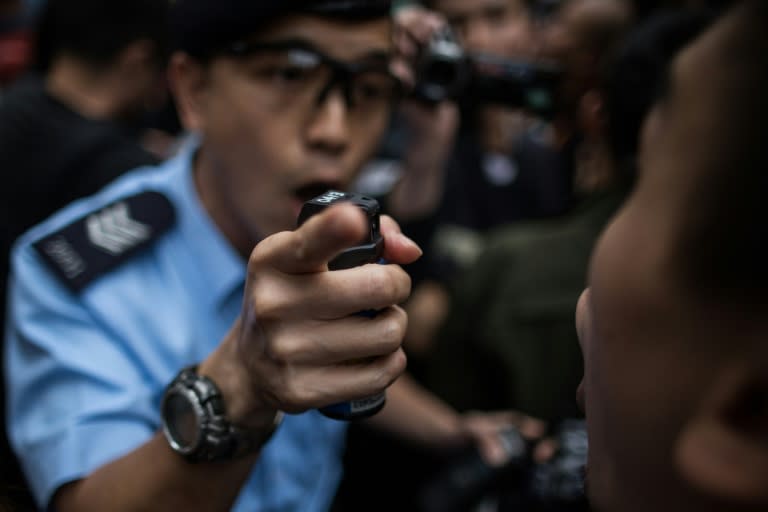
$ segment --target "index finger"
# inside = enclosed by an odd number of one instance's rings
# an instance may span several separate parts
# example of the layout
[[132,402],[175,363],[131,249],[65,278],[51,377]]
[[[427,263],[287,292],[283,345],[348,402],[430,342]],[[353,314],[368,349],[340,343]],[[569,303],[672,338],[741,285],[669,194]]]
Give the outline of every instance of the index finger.
[[421,6],[409,6],[400,9],[397,13],[395,18],[397,28],[404,31],[411,37],[421,43],[427,42],[434,32],[438,31],[448,23],[440,13],[425,8]]
[[396,221],[387,215],[381,215],[381,232],[385,240],[385,245],[383,257],[389,262],[399,264],[408,264],[412,263],[422,256],[423,253],[420,247],[412,240],[402,233],[400,228]]
[[269,237],[258,244],[251,255],[251,265],[261,266],[267,264],[286,274],[301,274],[319,272],[327,270],[327,263],[342,251],[359,243],[367,234],[367,225],[364,213],[360,208],[348,203],[339,203],[308,219],[303,225],[293,232],[282,232]]

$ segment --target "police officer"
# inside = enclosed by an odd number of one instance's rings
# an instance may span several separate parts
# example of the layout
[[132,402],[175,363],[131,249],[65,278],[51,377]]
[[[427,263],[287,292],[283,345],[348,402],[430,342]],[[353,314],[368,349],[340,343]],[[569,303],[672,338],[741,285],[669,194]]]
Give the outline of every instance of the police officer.
[[[40,506],[62,511],[115,510],[326,510],[339,482],[346,424],[320,415],[315,408],[381,393],[402,374],[406,361],[400,346],[407,319],[399,304],[409,295],[410,281],[399,265],[415,261],[422,251],[384,217],[385,259],[392,263],[328,272],[327,261],[362,238],[367,227],[359,209],[350,205],[333,206],[292,232],[302,203],[329,188],[344,188],[375,147],[401,85],[390,70],[393,52],[388,1],[320,1],[180,0],[175,3],[174,24],[180,50],[171,58],[170,80],[183,123],[194,135],[178,156],[157,168],[137,169],[97,195],[71,205],[25,235],[14,251],[9,334],[6,341],[10,436]],[[402,379],[389,389],[387,407],[373,419],[418,439],[446,445],[484,436],[497,417],[461,417]],[[354,315],[355,311],[380,310],[373,319]],[[492,442],[485,451],[493,459]]]

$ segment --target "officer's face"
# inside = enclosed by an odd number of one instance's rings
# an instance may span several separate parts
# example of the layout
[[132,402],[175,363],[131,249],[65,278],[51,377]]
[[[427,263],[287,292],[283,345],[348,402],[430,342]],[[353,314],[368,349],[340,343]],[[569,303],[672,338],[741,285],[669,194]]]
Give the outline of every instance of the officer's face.
[[532,23],[523,0],[438,0],[433,3],[436,10],[444,14],[466,48],[471,51],[488,53],[508,57],[522,57],[530,55],[534,48]]
[[[719,504],[716,488],[698,489],[681,464],[681,437],[700,410],[714,382],[719,382],[740,332],[726,318],[721,309],[683,285],[679,276],[686,260],[680,242],[697,218],[702,184],[711,182],[710,175],[729,171],[717,165],[722,139],[722,128],[736,121],[729,112],[731,81],[737,76],[727,64],[733,53],[728,53],[726,41],[739,29],[731,15],[678,56],[672,68],[668,93],[647,120],[643,136],[639,181],[629,200],[605,231],[593,254],[589,279],[590,290],[578,301],[577,324],[586,366],[582,389],[589,430],[588,490],[597,511],[636,511],[741,510],[726,500]],[[711,469],[728,466],[735,442],[712,449]],[[726,485],[736,472],[724,471],[718,482]],[[703,442],[701,452],[709,453],[710,445]]]
[[[274,24],[256,36],[244,40],[242,55],[227,55],[215,58],[191,89],[184,107],[186,124],[202,132],[203,144],[197,158],[197,181],[203,201],[217,223],[240,251],[246,255],[260,238],[280,231],[293,229],[302,203],[329,188],[345,188],[375,148],[387,124],[395,84],[388,73],[391,49],[390,22],[387,18],[354,23],[309,16],[293,16]],[[338,70],[338,63],[366,70],[345,81],[350,75]]]

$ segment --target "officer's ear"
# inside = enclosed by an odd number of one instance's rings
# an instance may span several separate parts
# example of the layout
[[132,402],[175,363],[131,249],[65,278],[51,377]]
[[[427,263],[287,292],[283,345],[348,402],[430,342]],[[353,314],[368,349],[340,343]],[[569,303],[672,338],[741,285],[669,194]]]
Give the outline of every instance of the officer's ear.
[[768,358],[761,348],[761,355],[746,352],[725,366],[718,375],[713,375],[711,385],[704,393],[694,416],[690,418],[682,428],[675,447],[676,462],[683,479],[703,494],[733,502],[763,504],[768,503]]
[[205,65],[187,54],[179,52],[171,57],[169,65],[169,86],[173,92],[180,119],[185,129],[195,132],[204,130],[205,124],[205,97],[207,92],[208,70]]

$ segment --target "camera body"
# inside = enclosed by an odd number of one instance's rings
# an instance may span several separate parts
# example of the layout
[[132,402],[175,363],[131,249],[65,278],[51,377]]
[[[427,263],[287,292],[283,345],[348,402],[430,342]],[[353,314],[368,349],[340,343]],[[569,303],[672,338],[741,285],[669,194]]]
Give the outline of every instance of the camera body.
[[447,26],[435,33],[429,43],[421,52],[416,64],[416,84],[413,92],[417,99],[433,104],[448,101],[478,105],[493,104],[526,110],[540,117],[551,118],[557,111],[558,93],[562,77],[561,68],[553,63],[525,60],[513,60],[485,54],[471,54],[467,53]]
[[498,435],[507,453],[507,463],[498,467],[492,467],[485,463],[479,452],[475,449],[449,464],[426,484],[420,496],[420,512],[466,512],[474,509],[487,498],[491,497],[498,503],[497,512],[524,510],[531,512],[586,512],[589,508],[584,492],[584,470],[587,460],[587,440],[586,425],[583,420],[566,420],[561,423],[555,434],[558,450],[555,456],[547,462],[534,462],[532,455],[533,445],[524,439],[518,431],[512,428],[501,431]]

